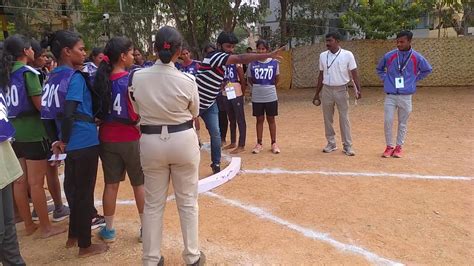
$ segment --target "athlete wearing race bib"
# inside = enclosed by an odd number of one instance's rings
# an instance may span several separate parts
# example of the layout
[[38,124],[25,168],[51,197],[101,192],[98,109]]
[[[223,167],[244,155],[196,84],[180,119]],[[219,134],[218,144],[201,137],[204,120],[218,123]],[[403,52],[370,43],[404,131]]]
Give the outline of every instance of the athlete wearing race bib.
[[[231,143],[223,148],[226,149],[234,149],[229,153],[236,154],[244,151],[246,140],[246,125],[244,109],[244,95],[246,87],[246,83],[242,66],[235,64],[225,66],[224,86],[223,95],[225,98],[225,106],[230,126]],[[237,146],[236,140],[237,124],[239,129],[239,141]]]
[[[272,59],[268,59],[264,61],[256,61],[249,64],[247,71],[248,82],[252,87],[252,100],[253,116],[255,116],[257,120],[256,128],[257,132],[257,143],[251,153],[258,154],[263,150],[263,126],[265,119],[265,115],[269,125],[271,140],[271,149],[274,154],[280,153],[280,150],[276,142],[276,125],[275,118],[278,114],[278,101],[276,89],[276,84],[278,83],[279,69],[279,61]],[[259,40],[257,43],[257,53],[266,53],[269,49],[269,44],[263,40]]]
[[19,214],[25,223],[27,234],[33,233],[39,227],[33,223],[28,200],[28,189],[30,192],[32,201],[39,218],[40,224],[41,238],[47,238],[64,232],[65,228],[52,225],[49,219],[46,201],[46,195],[43,187],[47,165],[47,158],[49,146],[46,137],[46,133],[40,118],[41,85],[39,81],[38,72],[26,64],[34,61],[34,52],[31,46],[31,41],[22,35],[14,35],[5,40],[2,58],[0,86],[7,90],[5,97],[8,111],[8,116],[16,131],[15,140],[12,145],[16,155],[23,168],[24,175],[14,182],[14,195]]
[[79,34],[65,30],[61,30],[54,33],[49,42],[53,53],[60,65],[52,71],[43,91],[42,104],[42,117],[47,128],[49,137],[53,142],[52,147],[54,154],[67,153],[65,168],[64,189],[71,213],[70,217],[68,237],[66,248],[79,247],[79,256],[84,257],[102,253],[108,250],[107,244],[91,244],[91,231],[92,219],[96,215],[94,205],[94,191],[96,180],[99,149],[99,142],[94,118],[92,93],[82,73],[74,70],[74,66],[83,64],[85,56],[85,46]]
[[[104,50],[105,56],[97,72],[94,87],[97,91],[102,90],[104,95],[109,96],[102,99],[102,105],[108,112],[99,128],[100,150],[99,154],[102,162],[105,184],[103,195],[103,202],[104,216],[106,225],[100,228],[98,236],[106,242],[115,242],[116,232],[113,225],[117,198],[120,182],[125,180],[125,174],[127,173],[135,195],[135,200],[141,223],[143,219],[144,197],[144,177],[140,161],[139,143],[140,131],[136,125],[139,119],[130,101],[129,92],[130,76],[126,69],[133,65],[133,43],[125,37],[113,37],[106,45]],[[141,242],[141,227],[139,239]]]
[[0,243],[0,263],[7,265],[26,265],[20,253],[16,230],[13,200],[12,183],[24,174],[12,148],[10,142],[15,133],[14,127],[10,123],[7,116],[7,111],[5,98],[4,94],[5,90],[0,88],[0,175],[0,230],[1,234]]

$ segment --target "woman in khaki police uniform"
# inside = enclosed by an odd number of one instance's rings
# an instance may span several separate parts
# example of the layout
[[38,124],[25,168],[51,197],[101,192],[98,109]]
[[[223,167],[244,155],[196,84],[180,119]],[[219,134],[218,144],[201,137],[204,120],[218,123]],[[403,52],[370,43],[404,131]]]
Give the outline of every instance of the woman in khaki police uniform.
[[193,128],[193,118],[198,116],[199,110],[199,98],[194,76],[180,72],[174,65],[181,52],[182,36],[175,28],[166,26],[157,31],[155,42],[155,49],[160,59],[152,67],[140,70],[134,73],[130,90],[134,106],[141,118],[140,126],[142,134],[140,140],[141,162],[145,178],[145,200],[143,230],[143,265],[162,265],[164,261],[160,249],[162,239],[163,217],[169,183],[171,178],[173,185],[180,218],[184,245],[183,258],[187,264],[198,265],[203,263],[205,259],[204,254],[198,250],[198,169],[200,161],[200,154],[197,136]]

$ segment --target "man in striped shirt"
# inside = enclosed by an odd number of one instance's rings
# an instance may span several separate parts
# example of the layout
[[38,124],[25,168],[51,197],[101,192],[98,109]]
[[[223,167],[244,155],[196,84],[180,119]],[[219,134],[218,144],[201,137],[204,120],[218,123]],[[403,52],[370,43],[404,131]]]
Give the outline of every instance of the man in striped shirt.
[[211,141],[211,158],[212,162],[211,166],[213,173],[220,172],[221,148],[221,139],[219,127],[218,110],[216,98],[223,85],[225,69],[225,65],[238,64],[247,64],[254,61],[260,60],[264,60],[268,58],[281,59],[278,52],[284,49],[283,47],[270,53],[262,54],[251,54],[231,55],[238,41],[233,32],[221,32],[218,37],[217,42],[217,50],[206,55],[202,63],[196,76],[196,82],[198,86],[200,101],[200,116],[204,121],[209,132]]

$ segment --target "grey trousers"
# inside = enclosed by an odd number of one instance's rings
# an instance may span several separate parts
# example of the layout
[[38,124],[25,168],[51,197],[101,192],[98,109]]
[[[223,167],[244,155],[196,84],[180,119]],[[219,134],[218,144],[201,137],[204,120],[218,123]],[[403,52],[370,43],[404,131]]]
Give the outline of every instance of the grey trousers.
[[325,129],[325,133],[328,143],[336,145],[335,132],[333,126],[334,108],[336,105],[339,115],[339,122],[341,134],[342,141],[344,147],[351,147],[352,145],[351,131],[348,112],[349,110],[349,95],[347,90],[347,86],[330,86],[324,85],[321,94],[321,101],[323,113]]
[[384,128],[386,143],[387,146],[393,146],[392,133],[392,127],[394,119],[395,114],[396,110],[398,114],[398,130],[396,142],[396,145],[403,145],[406,137],[407,131],[407,124],[410,114],[412,110],[412,95],[391,95],[387,94],[385,98],[384,107]]
[[173,186],[180,220],[184,246],[182,255],[186,264],[191,264],[197,261],[200,256],[198,237],[198,191],[200,152],[197,137],[195,131],[191,129],[174,133],[169,133],[163,129],[162,134],[142,134],[140,141],[140,157],[145,179],[144,187],[145,191],[145,199],[143,229],[143,266],[157,265],[161,256],[161,247],[163,231],[163,216],[167,198],[170,180]]
[[3,264],[4,266],[11,265],[26,265],[20,253],[17,237],[15,223],[14,219],[13,202],[12,186],[11,184],[0,190],[0,264]]

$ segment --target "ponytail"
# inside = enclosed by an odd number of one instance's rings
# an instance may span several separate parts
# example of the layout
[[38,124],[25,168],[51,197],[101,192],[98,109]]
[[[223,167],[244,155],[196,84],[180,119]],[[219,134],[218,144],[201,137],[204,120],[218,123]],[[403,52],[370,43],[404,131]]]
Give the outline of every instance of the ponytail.
[[108,114],[111,108],[112,104],[112,82],[110,81],[110,77],[113,70],[113,65],[120,60],[121,54],[126,53],[132,49],[133,49],[133,45],[131,41],[124,37],[114,37],[108,41],[103,51],[104,55],[104,59],[99,65],[97,72],[96,72],[93,86],[93,90],[97,92],[102,96],[101,99],[102,103],[101,107],[104,114]]
[[61,55],[62,49],[67,47],[72,49],[76,44],[78,42],[81,40],[81,36],[77,33],[72,31],[64,30],[60,30],[48,35],[40,44],[44,47],[49,46],[52,53],[57,60],[61,60]]
[[169,26],[165,26],[160,28],[157,33],[155,37],[155,50],[157,51],[160,61],[166,64],[171,62],[172,57],[182,48],[183,38],[180,32],[174,28]]
[[163,49],[158,52],[158,56],[162,62],[166,64],[170,62],[173,55],[170,49]]
[[98,92],[105,97],[101,97],[102,103],[101,107],[103,112],[110,110],[111,102],[111,98],[112,84],[110,80],[110,76],[112,72],[113,68],[111,64],[103,60],[99,65],[98,69],[95,75],[93,86],[93,90]]
[[29,39],[22,35],[16,34],[9,37],[4,41],[3,47],[3,51],[0,60],[0,87],[2,87],[5,93],[7,89],[6,87],[9,85],[11,72],[12,70],[14,61],[16,61],[18,57],[24,56],[24,49],[28,49],[31,47],[31,43]]

